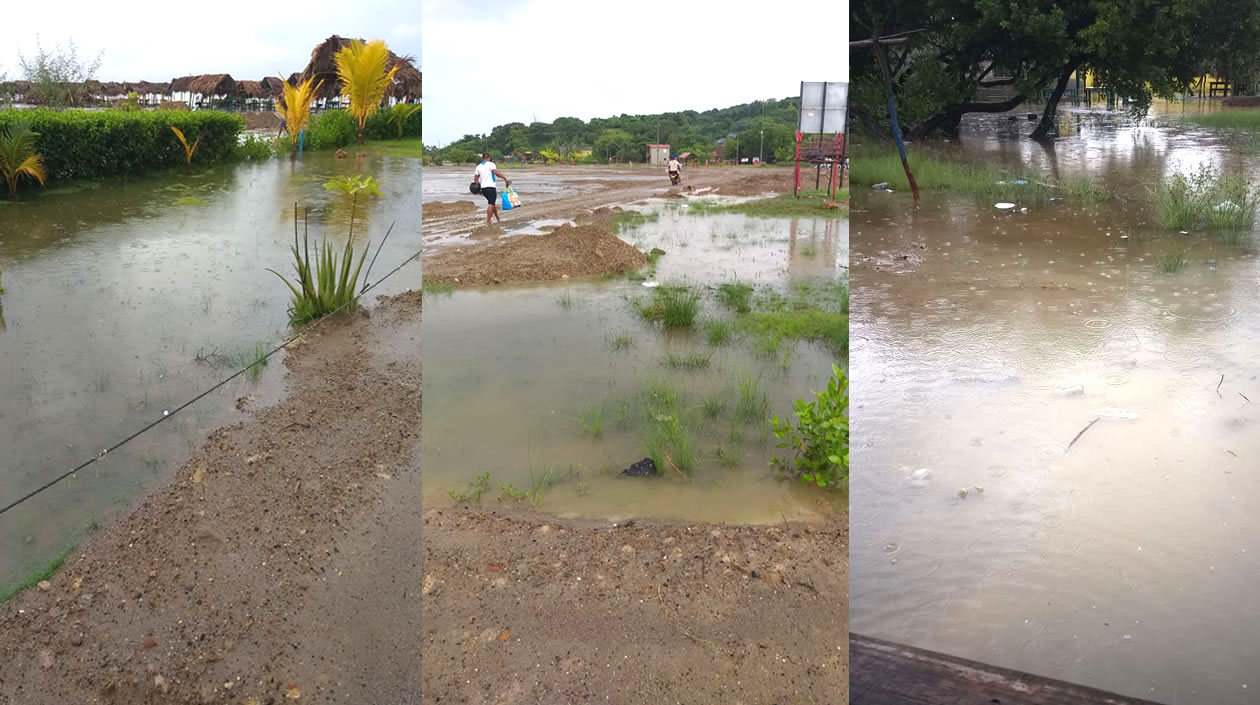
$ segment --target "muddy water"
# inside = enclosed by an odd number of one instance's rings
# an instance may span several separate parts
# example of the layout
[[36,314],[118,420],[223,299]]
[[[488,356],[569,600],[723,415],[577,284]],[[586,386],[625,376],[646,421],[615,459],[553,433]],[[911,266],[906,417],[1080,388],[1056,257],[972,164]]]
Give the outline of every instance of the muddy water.
[[[902,194],[854,193],[853,419],[852,624],[856,631],[1166,703],[1260,703],[1260,601],[1254,583],[1260,568],[1260,475],[1254,470],[1260,454],[1260,272],[1255,245],[1233,246],[1209,234],[1169,235],[1151,226],[1152,208],[1141,186],[1180,163],[1210,162],[1257,172],[1260,162],[1228,153],[1223,138],[1184,128],[1111,126],[1086,126],[1047,154],[1026,142],[1012,145],[980,129],[953,147],[973,158],[1030,162],[1050,172],[1049,159],[1065,175],[1095,175],[1120,194],[1120,199],[1088,208],[1057,203],[1006,217],[971,198],[932,194],[917,213]],[[1158,251],[1167,246],[1188,246],[1189,267],[1176,275],[1161,274],[1154,263]]]
[[[562,480],[542,496],[537,508],[558,514],[614,518],[644,516],[713,521],[761,522],[816,518],[834,511],[841,499],[774,476],[767,467],[775,443],[765,424],[736,422],[733,412],[741,379],[751,376],[768,399],[771,413],[787,414],[794,399],[825,384],[835,354],[815,343],[785,344],[791,357],[770,360],[754,355],[746,341],[711,349],[698,332],[666,334],[642,321],[628,300],[651,293],[638,282],[619,280],[459,292],[446,296],[426,296],[424,321],[425,361],[425,505],[451,504],[450,489],[461,489],[482,472],[489,473],[490,488],[482,503],[512,502],[499,487],[502,482],[527,491],[546,468],[553,468]],[[660,247],[668,252],[657,266],[657,280],[714,285],[736,279],[783,292],[798,284],[834,281],[847,259],[847,223],[750,219],[742,216],[692,217],[676,206],[655,222],[622,233],[623,238],[642,248]],[[727,404],[715,420],[701,423],[696,438],[697,468],[686,481],[668,468],[666,478],[620,478],[615,474],[645,456],[642,400],[653,384],[674,386],[685,395],[684,407],[694,408],[707,398],[720,398]],[[710,369],[694,372],[667,370],[661,360],[669,353],[712,353]],[[596,406],[602,409],[602,434],[596,439],[584,430],[577,420]],[[630,348],[614,350],[610,339],[620,333],[634,338]],[[730,317],[709,300],[703,317]],[[719,445],[736,461],[726,466],[715,458]]]
[[[361,207],[356,229],[378,243],[390,221],[398,222],[371,275],[375,280],[415,251],[419,242],[419,160],[365,158],[361,165],[322,154],[308,154],[300,161],[226,167],[209,172],[51,189],[18,203],[0,204],[0,260],[6,292],[0,296],[0,449],[0,506],[37,487],[147,424],[233,371],[229,357],[260,344],[274,345],[287,335],[287,288],[264,268],[290,273],[293,201],[309,205],[312,236],[343,244],[350,211],[323,188],[323,182],[336,174],[362,172],[384,180],[385,200]],[[0,584],[5,584],[34,565],[49,558],[199,444],[211,429],[239,417],[237,399],[247,409],[276,399],[283,391],[283,357],[274,357],[257,380],[243,376],[69,480],[0,517]],[[418,268],[403,271],[376,291],[388,294],[419,283]]]

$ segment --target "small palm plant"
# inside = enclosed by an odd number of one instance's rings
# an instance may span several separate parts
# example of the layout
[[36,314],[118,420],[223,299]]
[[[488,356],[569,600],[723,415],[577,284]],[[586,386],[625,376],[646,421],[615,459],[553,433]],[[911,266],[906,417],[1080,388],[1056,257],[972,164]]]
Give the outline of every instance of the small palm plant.
[[186,168],[190,173],[191,169],[191,162],[194,154],[200,142],[202,136],[199,134],[190,146],[185,136],[180,129],[174,126],[169,126],[185,150],[186,160]]
[[385,42],[378,40],[365,43],[354,40],[337,52],[335,59],[338,78],[341,83],[341,94],[350,102],[349,113],[358,123],[358,144],[364,144],[364,131],[367,119],[376,112],[383,100],[397,70],[397,66],[386,70],[390,52]]
[[298,86],[294,86],[285,81],[282,76],[283,100],[279,113],[284,121],[291,140],[291,153],[296,154],[299,133],[307,126],[311,116],[311,105],[314,101],[314,96],[322,85],[322,81],[315,82],[313,78],[308,79]]
[[402,103],[393,106],[387,122],[396,126],[399,139],[403,137],[404,128],[411,116],[421,110],[421,104]]
[[7,182],[10,195],[16,194],[19,179],[24,176],[37,181],[42,185],[46,182],[47,175],[42,155],[35,151],[35,139],[40,135],[32,130],[29,122],[20,121],[0,130],[0,172]]

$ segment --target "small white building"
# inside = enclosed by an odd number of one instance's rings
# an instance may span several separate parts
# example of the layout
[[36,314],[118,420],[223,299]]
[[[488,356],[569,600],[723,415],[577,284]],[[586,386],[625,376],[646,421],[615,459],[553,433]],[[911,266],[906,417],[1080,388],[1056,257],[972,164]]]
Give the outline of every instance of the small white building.
[[670,144],[647,144],[647,159],[648,163],[654,166],[664,166],[668,164],[670,156]]

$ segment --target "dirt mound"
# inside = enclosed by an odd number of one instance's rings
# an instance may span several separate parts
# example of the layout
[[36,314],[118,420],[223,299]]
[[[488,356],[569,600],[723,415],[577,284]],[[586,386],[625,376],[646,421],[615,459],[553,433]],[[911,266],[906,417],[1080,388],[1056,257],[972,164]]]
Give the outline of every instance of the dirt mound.
[[279,117],[273,112],[269,111],[263,112],[249,112],[243,114],[246,130],[278,130],[280,123]]
[[423,266],[426,279],[436,282],[469,285],[506,284],[551,281],[567,278],[582,278],[608,273],[622,274],[644,266],[647,256],[615,236],[604,222],[577,226],[565,225],[550,233],[539,236],[518,236],[499,242],[444,252],[426,259]]
[[[661,703],[685,691],[693,703],[848,703],[848,523],[846,515],[822,525],[718,526],[638,520],[621,525],[470,508],[426,511],[423,516],[422,687],[426,703],[497,702],[477,699],[482,693],[511,693],[499,703]],[[614,677],[608,664],[622,664]]]
[[468,214],[476,212],[480,209],[477,204],[471,201],[458,201],[456,202],[426,203],[422,207],[422,219],[426,219],[453,215]]

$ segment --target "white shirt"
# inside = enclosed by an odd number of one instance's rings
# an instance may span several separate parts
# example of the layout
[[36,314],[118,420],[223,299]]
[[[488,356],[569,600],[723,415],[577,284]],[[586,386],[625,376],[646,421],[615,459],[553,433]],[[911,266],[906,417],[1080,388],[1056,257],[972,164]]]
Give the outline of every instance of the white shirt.
[[680,171],[680,165],[677,160],[670,160],[668,164],[668,171]]
[[479,185],[483,188],[495,188],[495,177],[493,173],[497,167],[493,161],[484,161],[476,167],[475,172]]

